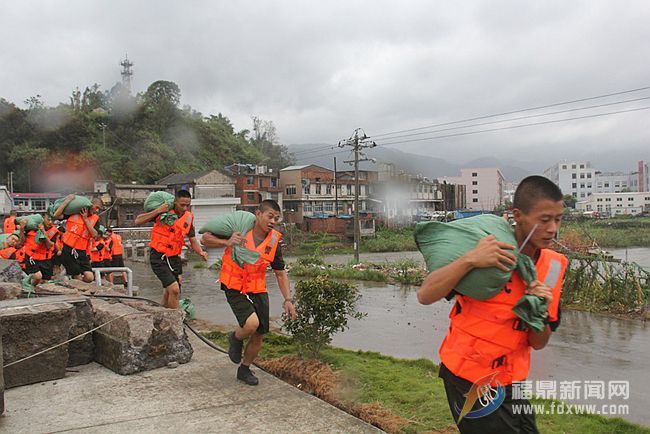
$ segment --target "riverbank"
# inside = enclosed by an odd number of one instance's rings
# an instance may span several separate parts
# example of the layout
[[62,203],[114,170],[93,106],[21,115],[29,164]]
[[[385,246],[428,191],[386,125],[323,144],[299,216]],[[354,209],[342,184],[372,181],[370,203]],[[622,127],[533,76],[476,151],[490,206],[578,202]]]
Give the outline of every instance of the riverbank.
[[[323,350],[322,359],[332,371],[332,376],[325,370],[323,376],[314,378],[313,372],[299,379],[295,373],[300,371],[299,363],[295,357],[297,349],[289,337],[271,334],[265,340],[261,355],[264,361],[260,364],[285,377],[291,383],[324,399],[333,400],[334,404],[363,417],[359,410],[370,406],[374,409],[366,419],[390,433],[457,432],[448,407],[443,382],[438,377],[438,366],[426,359],[408,360],[394,358],[373,352],[353,351],[330,347]],[[599,415],[575,414],[539,414],[536,419],[541,433],[576,433],[580,434],[611,433],[650,433],[650,429],[619,419],[607,419]],[[227,334],[220,332],[211,332],[208,337],[221,345],[227,345]],[[535,399],[532,403],[550,408],[552,401]],[[293,375],[281,367],[291,364]],[[554,401],[556,408],[559,401]]]
[[[566,239],[572,244],[584,246],[591,246],[594,242],[599,246],[606,249],[641,247],[650,247],[650,218],[615,218],[611,219],[589,219],[566,221],[562,223],[560,234],[560,242]],[[285,255],[294,256],[333,254],[349,254],[353,253],[352,241],[345,237],[331,234],[304,232],[293,228],[285,237]],[[413,226],[396,229],[378,229],[374,237],[362,238],[359,251],[366,253],[391,252],[405,252],[418,251],[413,236],[414,230]]]

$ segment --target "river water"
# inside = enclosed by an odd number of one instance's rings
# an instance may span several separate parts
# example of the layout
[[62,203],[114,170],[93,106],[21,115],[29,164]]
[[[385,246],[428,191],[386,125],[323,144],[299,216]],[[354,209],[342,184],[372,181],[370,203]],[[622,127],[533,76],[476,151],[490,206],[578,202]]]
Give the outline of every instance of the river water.
[[[583,392],[588,382],[604,381],[605,395],[610,381],[629,381],[629,400],[576,399],[568,403],[611,404],[629,404],[629,414],[620,417],[650,427],[650,414],[646,411],[650,400],[650,377],[648,373],[650,354],[650,327],[643,321],[619,319],[607,316],[576,311],[563,311],[561,324],[544,350],[533,352],[530,380],[555,380],[554,387],[560,397],[560,382],[577,381]],[[420,306],[415,296],[416,287],[384,284],[373,282],[357,282],[362,294],[358,307],[368,315],[362,320],[351,320],[349,330],[334,336],[333,345],[349,349],[373,351],[402,358],[427,358],[439,363],[437,351],[445,335],[449,323],[448,314],[453,304],[444,300],[429,306]],[[196,306],[198,317],[213,322],[234,326],[236,322],[222,292],[218,288],[216,272],[205,269],[195,269],[190,266],[185,268],[183,296],[191,298]],[[130,262],[136,277],[136,283],[141,289],[141,295],[157,300],[161,296],[160,284],[146,264]],[[279,326],[282,299],[272,273],[268,273],[267,280],[271,303],[272,325]],[[650,270],[650,249],[629,249],[610,252],[617,258],[635,261]],[[423,261],[418,252],[401,252],[362,255],[360,260],[370,262],[396,261],[408,258]],[[327,262],[348,263],[350,255],[331,255],[326,258]]]

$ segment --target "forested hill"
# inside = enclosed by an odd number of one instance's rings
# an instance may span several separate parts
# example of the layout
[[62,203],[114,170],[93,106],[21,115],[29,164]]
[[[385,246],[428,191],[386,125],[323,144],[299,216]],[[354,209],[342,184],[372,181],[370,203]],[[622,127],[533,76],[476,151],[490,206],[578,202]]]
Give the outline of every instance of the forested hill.
[[151,183],[173,172],[195,171],[212,168],[221,169],[225,165],[237,162],[264,164],[277,170],[293,162],[285,146],[279,144],[273,123],[253,117],[250,130],[235,131],[229,119],[221,114],[205,116],[188,106],[180,107],[181,90],[174,82],[156,80],[145,92],[133,96],[120,84],[105,92],[97,85],[73,91],[69,101],[54,107],[46,107],[38,96],[27,99],[25,110],[0,97],[0,184],[4,184],[9,170],[14,172],[14,191],[38,191],[71,188],[94,177],[123,182]]

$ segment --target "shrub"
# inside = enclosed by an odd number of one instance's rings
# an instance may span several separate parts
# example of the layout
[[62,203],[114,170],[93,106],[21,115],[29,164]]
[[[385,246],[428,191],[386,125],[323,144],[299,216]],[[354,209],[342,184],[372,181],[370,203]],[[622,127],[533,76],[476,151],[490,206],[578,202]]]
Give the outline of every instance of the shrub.
[[343,282],[334,281],[324,276],[320,276],[313,279],[300,281],[296,286],[295,299],[297,318],[291,321],[283,314],[284,328],[292,334],[301,356],[311,358],[318,358],[323,347],[331,342],[334,333],[348,329],[348,318],[362,319],[365,315],[356,310],[356,304],[361,296],[356,286]]
[[325,263],[323,259],[318,255],[307,255],[309,256],[304,256],[298,259],[297,264],[304,267],[311,266],[316,266],[325,265]]

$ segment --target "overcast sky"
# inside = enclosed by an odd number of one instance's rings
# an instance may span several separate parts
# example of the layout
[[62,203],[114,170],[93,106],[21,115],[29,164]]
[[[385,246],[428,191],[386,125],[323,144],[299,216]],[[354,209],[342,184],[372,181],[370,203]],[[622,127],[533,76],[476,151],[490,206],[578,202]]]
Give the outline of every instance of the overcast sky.
[[[182,102],[207,115],[222,112],[233,121],[237,129],[249,128],[251,114],[273,121],[283,144],[333,143],[360,127],[372,135],[650,86],[650,63],[647,50],[650,39],[650,1],[390,1],[94,1],[90,0],[42,1],[4,0],[0,5],[0,96],[21,105],[25,98],[39,93],[49,106],[68,99],[72,89],[98,83],[106,90],[121,78],[119,62],[127,52],[134,65],[133,90],[141,91],[158,78],[176,82],[182,90]],[[509,155],[511,159],[527,161],[582,158],[594,161],[602,170],[632,168],[638,158],[650,160],[650,109],[591,119],[392,145],[396,148],[461,162],[477,157]],[[649,100],[481,127],[492,128],[650,106]],[[649,90],[567,106],[554,107],[552,111],[650,96]],[[378,143],[395,141],[382,136]],[[454,130],[428,136],[466,131]]]

